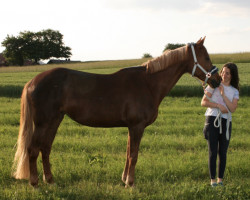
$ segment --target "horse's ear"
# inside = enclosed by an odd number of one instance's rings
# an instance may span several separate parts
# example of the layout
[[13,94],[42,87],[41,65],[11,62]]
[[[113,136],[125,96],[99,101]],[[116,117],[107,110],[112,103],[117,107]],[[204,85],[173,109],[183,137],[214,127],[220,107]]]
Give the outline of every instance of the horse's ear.
[[196,44],[199,45],[203,46],[206,36],[202,39],[202,38],[199,39]]

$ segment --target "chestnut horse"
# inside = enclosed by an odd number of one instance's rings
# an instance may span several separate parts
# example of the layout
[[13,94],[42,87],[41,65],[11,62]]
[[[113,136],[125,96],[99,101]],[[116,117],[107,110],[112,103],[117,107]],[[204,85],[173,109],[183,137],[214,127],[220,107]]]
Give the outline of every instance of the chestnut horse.
[[[213,67],[206,49],[203,45],[205,38],[195,43],[173,50],[164,52],[162,55],[145,63],[141,66],[135,67],[125,68],[115,73],[106,75],[88,73],[62,68],[58,68],[43,72],[36,76],[24,86],[21,99],[21,108],[20,127],[14,163],[14,177],[17,179],[29,179],[32,186],[38,186],[37,157],[41,151],[42,157],[44,180],[48,183],[53,183],[53,179],[50,166],[49,157],[53,141],[59,126],[65,114],[77,122],[81,124],[93,127],[128,127],[128,131],[127,153],[125,167],[122,176],[122,181],[128,186],[134,186],[135,165],[137,161],[140,142],[145,128],[154,122],[158,114],[158,108],[162,100],[169,92],[184,73],[192,73],[193,67],[202,66],[200,69],[196,69],[193,75],[204,81],[206,78],[204,71],[211,71]],[[220,83],[220,78],[217,72],[209,76],[207,83],[213,87],[217,87]]]

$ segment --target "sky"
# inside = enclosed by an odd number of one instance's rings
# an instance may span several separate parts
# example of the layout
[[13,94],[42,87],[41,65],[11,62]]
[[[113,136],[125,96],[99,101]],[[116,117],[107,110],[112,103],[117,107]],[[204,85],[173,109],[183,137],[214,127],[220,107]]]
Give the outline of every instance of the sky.
[[[184,0],[70,0],[8,0],[1,2],[0,22],[0,43],[9,35],[17,36],[20,32],[27,31],[37,32],[42,30],[51,29],[56,30],[64,35],[64,44],[72,48],[72,55],[71,60],[91,61],[92,60],[109,60],[132,59],[141,58],[144,53],[148,53],[155,57],[161,55],[163,50],[168,43],[183,43],[196,42],[202,37],[206,36],[205,45],[209,53],[227,53],[250,52],[250,0],[194,0],[190,1]],[[5,49],[0,44],[0,53]]]

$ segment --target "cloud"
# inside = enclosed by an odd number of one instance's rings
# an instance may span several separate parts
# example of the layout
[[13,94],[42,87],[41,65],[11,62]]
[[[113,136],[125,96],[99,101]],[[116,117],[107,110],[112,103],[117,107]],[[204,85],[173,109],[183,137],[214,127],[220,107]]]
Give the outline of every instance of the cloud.
[[178,10],[184,10],[195,9],[199,8],[200,5],[199,0],[188,1],[184,0],[174,0],[176,1],[168,0],[104,0],[105,4],[110,7],[112,8],[119,9],[127,9],[146,10],[156,11],[163,10],[173,10],[171,9]]
[[244,38],[244,35],[249,35],[250,33],[250,27],[233,28],[231,27],[220,27],[218,28],[209,30],[208,33],[209,34],[220,36],[226,36],[224,35],[231,36],[233,35],[240,36],[243,38]]
[[173,11],[191,13],[204,14],[224,17],[227,16],[233,15],[245,17],[245,16],[249,16],[250,10],[250,0],[194,0],[190,1],[184,0],[174,0],[176,1],[168,0],[104,0],[104,4],[109,7],[114,9],[129,10],[139,10],[139,11],[143,10],[155,12],[164,11]]
[[218,1],[210,0],[203,4],[203,5],[197,13],[211,15],[217,17],[233,17],[240,18],[238,17],[245,18],[250,16],[250,5],[248,6],[242,6],[245,4],[241,3],[242,4],[238,3],[237,4],[232,0],[227,2],[227,1],[222,0]]
[[207,0],[207,2],[220,3],[232,5],[238,7],[250,8],[250,1],[248,0]]

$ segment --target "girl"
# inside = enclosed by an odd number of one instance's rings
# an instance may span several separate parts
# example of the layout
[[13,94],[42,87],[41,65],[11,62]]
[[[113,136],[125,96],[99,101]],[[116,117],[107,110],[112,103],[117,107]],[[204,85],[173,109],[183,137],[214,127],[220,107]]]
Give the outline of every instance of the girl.
[[[208,108],[207,109],[205,114],[206,118],[205,125],[203,131],[204,135],[207,140],[209,152],[209,158],[208,163],[212,187],[219,185],[223,186],[223,178],[226,165],[226,161],[227,151],[229,143],[231,137],[232,123],[231,124],[232,118],[231,113],[235,112],[238,103],[239,97],[239,81],[238,70],[237,66],[233,63],[226,63],[223,67],[220,73],[221,79],[221,85],[217,88],[214,89],[209,86],[205,89],[205,94],[202,99],[201,105]],[[217,154],[219,155],[218,168],[218,178],[216,182],[216,166]]]

